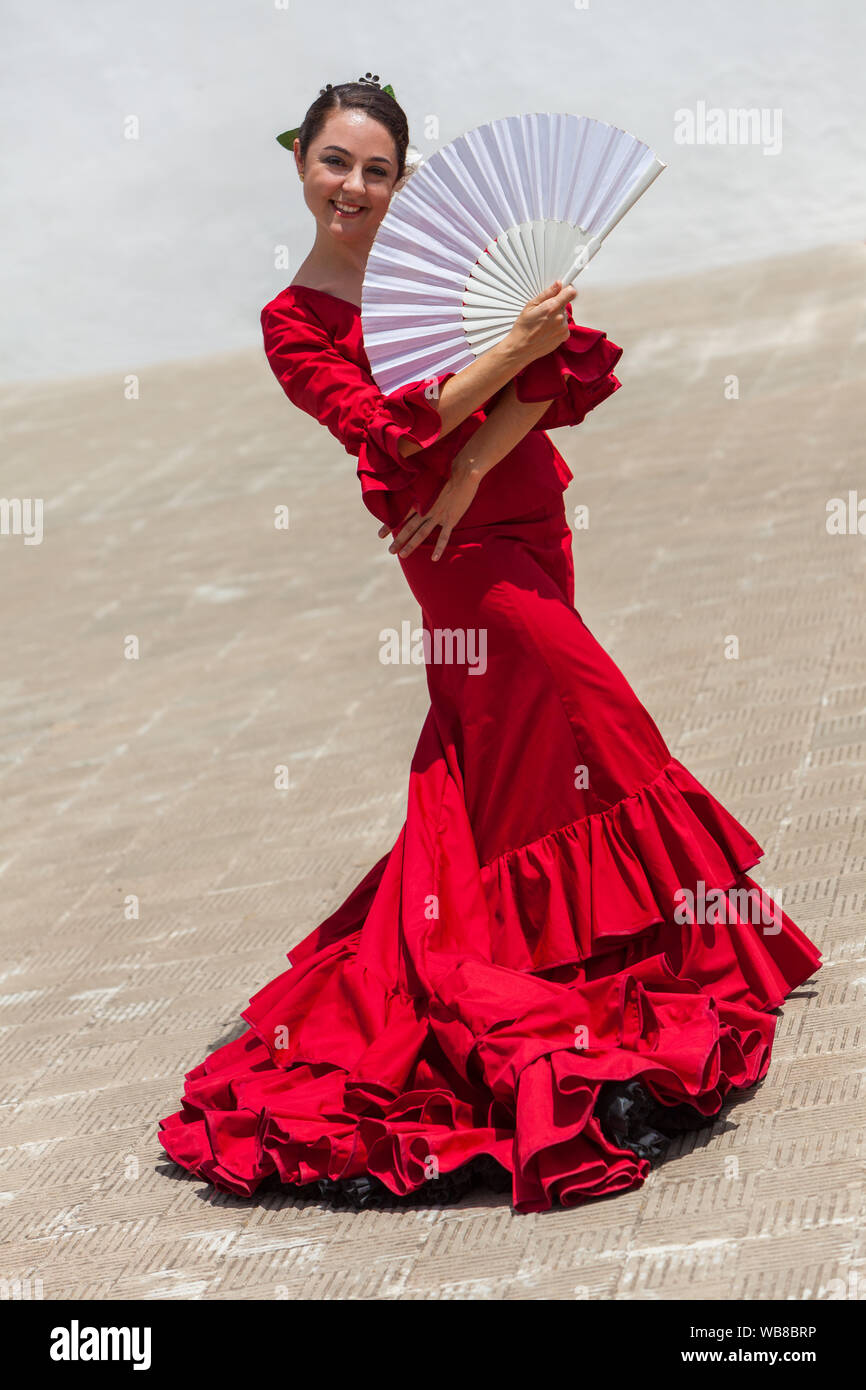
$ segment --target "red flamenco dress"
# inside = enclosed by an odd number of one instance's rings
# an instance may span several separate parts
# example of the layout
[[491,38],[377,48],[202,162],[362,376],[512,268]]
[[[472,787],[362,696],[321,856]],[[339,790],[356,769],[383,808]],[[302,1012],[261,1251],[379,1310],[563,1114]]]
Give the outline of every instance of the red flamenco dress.
[[[455,1200],[472,1181],[510,1191],[516,1212],[538,1211],[639,1187],[677,1129],[708,1124],[731,1092],[754,1086],[768,1070],[778,1007],[821,964],[815,946],[746,872],[763,855],[759,844],[671,753],[647,711],[575,610],[571,542],[562,495],[572,475],[544,430],[578,423],[621,385],[611,372],[622,353],[602,332],[575,325],[569,309],[570,339],[515,378],[521,400],[552,400],[542,419],[484,479],[439,563],[429,560],[436,533],[401,564],[435,653],[437,635],[467,634],[466,652],[440,645],[426,668],[431,703],[410,768],[407,811],[398,839],[334,913],[288,953],[290,967],[256,994],[242,1015],[249,1028],[187,1073],[181,1111],[160,1121],[160,1140],[173,1160],[223,1190],[249,1197],[265,1180],[352,1206]],[[451,460],[487,416],[482,408],[440,440],[440,418],[422,383],[383,397],[372,378],[356,306],[322,291],[291,285],[263,309],[262,322],[268,362],[291,401],[323,422],[356,458],[364,502],[376,517],[394,527],[413,504],[425,511],[449,473]],[[405,435],[421,448],[405,460],[397,447]]]

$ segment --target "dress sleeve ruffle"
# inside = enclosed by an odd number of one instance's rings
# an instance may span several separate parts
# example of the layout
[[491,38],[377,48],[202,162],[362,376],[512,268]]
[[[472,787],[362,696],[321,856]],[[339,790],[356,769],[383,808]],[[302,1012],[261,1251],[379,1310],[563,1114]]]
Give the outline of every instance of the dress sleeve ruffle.
[[612,373],[624,350],[608,339],[604,332],[575,324],[569,307],[567,311],[570,328],[569,338],[554,351],[529,363],[514,378],[516,395],[522,402],[534,402],[550,399],[551,405],[534,427],[539,430],[578,425],[584,420],[588,412],[620,388],[621,383]]
[[[428,468],[428,459],[422,453],[439,441],[442,420],[434,402],[438,397],[438,390],[454,374],[449,372],[438,377],[436,390],[432,393],[432,381],[414,383],[391,394],[369,402],[364,419],[364,437],[360,444],[357,469],[365,505],[383,520],[390,520],[391,508],[385,512],[375,506],[376,494],[399,492],[417,481],[421,470]],[[418,452],[406,457],[401,454],[399,445],[406,438],[418,447]]]

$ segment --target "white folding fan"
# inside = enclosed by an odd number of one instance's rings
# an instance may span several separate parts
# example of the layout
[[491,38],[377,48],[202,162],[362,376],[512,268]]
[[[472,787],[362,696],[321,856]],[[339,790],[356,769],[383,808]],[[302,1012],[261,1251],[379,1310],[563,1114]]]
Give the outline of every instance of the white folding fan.
[[629,133],[595,119],[563,113],[539,113],[503,118],[477,127],[436,152],[394,197],[370,247],[362,293],[362,324],[365,348],[375,380],[384,394],[448,371],[457,372],[506,336],[527,301],[556,280],[571,284],[609,233],[666,166],[647,145]]

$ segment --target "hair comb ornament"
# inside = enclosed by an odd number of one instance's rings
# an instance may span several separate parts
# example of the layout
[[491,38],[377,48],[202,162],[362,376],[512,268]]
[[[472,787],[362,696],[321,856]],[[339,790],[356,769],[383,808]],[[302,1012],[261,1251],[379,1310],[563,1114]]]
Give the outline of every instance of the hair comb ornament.
[[505,337],[527,302],[556,280],[572,284],[613,229],[666,166],[647,145],[625,130],[592,118],[564,113],[536,113],[507,117],[477,127],[436,151],[393,198],[377,229],[368,258],[362,289],[363,340],[374,378],[384,394],[449,371],[457,372]]
[[[294,140],[299,136],[301,126],[286,131],[276,136],[276,141],[289,151],[293,151]],[[379,88],[378,75],[374,75],[369,72],[357,80],[360,85]],[[380,89],[396,100],[393,88],[390,84]],[[332,90],[333,84],[327,82],[324,91]]]

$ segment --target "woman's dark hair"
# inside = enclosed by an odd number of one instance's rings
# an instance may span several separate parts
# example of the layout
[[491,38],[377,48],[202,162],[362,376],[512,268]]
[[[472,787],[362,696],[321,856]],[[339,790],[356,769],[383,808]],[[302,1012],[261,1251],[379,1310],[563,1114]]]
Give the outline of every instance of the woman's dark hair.
[[309,107],[298,132],[301,155],[305,160],[310,143],[321,133],[330,112],[341,109],[362,109],[388,129],[395,145],[398,163],[397,182],[401,179],[406,171],[405,159],[409,140],[408,122],[405,113],[395,98],[376,84],[361,80],[335,85],[327,84]]

